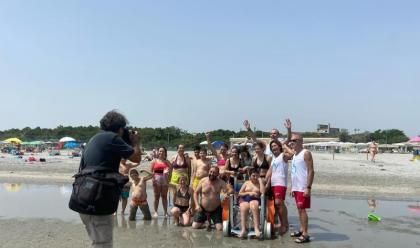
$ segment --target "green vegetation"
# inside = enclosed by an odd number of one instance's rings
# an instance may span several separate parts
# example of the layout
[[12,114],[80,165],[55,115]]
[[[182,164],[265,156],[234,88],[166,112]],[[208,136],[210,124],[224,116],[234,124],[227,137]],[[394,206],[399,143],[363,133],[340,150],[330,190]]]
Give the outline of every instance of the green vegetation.
[[409,138],[405,135],[403,131],[396,129],[385,130],[381,130],[379,129],[372,133],[368,132],[361,133],[350,135],[346,132],[343,132],[339,134],[340,141],[345,142],[364,143],[369,142],[373,140],[380,144],[390,144],[404,142],[408,141]]
[[[11,129],[3,131],[0,131],[0,140],[4,140],[11,137],[16,137],[24,141],[33,141],[37,140],[58,142],[61,137],[68,136],[74,138],[80,142],[87,142],[95,134],[100,131],[99,127],[89,126],[85,127],[81,126],[76,127],[68,126],[60,126],[50,129],[37,127],[35,128]],[[205,140],[205,133],[191,133],[176,127],[170,126],[172,127],[160,128],[136,128],[138,127],[131,128],[136,130],[140,133],[142,146],[146,149],[150,149],[159,146],[165,146],[173,150],[178,144],[185,144],[187,148],[191,149],[196,145]],[[228,130],[219,129],[210,132],[213,141],[218,140],[228,143],[230,137],[246,137],[246,132],[244,131],[236,132]],[[270,133],[257,131],[258,136],[268,137]]]
[[[86,142],[101,129],[97,126],[80,126],[76,127],[66,126],[60,126],[50,129],[37,127],[35,128],[11,129],[0,132],[0,140],[16,137],[24,141],[34,141],[38,140],[49,141],[56,141],[65,136],[69,136],[74,138],[80,142]],[[147,149],[163,145],[173,150],[179,144],[184,144],[190,149],[194,146],[205,140],[205,133],[192,133],[173,126],[164,128],[132,128],[139,132],[141,137],[142,146]],[[350,135],[347,133],[339,133],[340,141],[347,142],[367,142],[374,140],[382,144],[386,143],[390,144],[393,143],[404,142],[408,140],[407,136],[400,130],[393,129],[389,130],[378,130],[372,133],[368,132]],[[244,137],[248,134],[244,131],[237,132],[229,130],[218,129],[210,132],[213,141],[218,140],[228,143],[230,138],[235,137]],[[329,137],[323,134],[308,132],[304,132],[302,137]],[[269,137],[269,133],[255,130],[257,137]]]

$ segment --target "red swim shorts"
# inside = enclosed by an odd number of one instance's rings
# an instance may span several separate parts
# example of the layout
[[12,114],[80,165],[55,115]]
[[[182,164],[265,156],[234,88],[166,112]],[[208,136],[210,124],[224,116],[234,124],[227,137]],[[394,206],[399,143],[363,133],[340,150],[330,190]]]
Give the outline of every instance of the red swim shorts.
[[309,197],[305,197],[303,192],[293,191],[296,203],[297,208],[300,209],[309,209],[311,204],[310,205],[311,199],[309,195]]
[[275,199],[285,200],[286,195],[287,187],[281,186],[272,186],[272,189],[274,196]]

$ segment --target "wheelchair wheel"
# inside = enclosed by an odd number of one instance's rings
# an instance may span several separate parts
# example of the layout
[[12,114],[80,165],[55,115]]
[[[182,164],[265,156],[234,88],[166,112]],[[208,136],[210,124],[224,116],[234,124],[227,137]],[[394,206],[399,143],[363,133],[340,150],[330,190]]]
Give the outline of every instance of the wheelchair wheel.
[[265,219],[264,223],[264,227],[263,231],[264,239],[269,240],[271,239],[272,233],[272,227],[270,222],[267,222]]
[[223,221],[223,236],[226,237],[230,237],[231,235],[231,229],[229,221]]

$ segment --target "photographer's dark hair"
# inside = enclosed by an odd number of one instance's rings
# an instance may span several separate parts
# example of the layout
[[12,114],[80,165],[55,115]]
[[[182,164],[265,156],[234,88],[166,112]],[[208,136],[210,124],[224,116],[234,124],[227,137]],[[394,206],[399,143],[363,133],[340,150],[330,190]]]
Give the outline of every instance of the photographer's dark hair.
[[116,132],[121,128],[125,128],[128,123],[128,121],[124,115],[115,110],[112,110],[105,114],[100,121],[100,128],[105,131],[109,131]]

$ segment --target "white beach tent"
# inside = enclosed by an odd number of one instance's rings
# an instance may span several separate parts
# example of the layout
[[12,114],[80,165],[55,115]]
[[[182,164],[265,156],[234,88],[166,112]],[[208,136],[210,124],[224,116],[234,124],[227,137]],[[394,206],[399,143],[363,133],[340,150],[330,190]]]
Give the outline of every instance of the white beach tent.
[[61,143],[72,142],[77,141],[73,138],[69,137],[64,137],[60,139],[59,142]]

